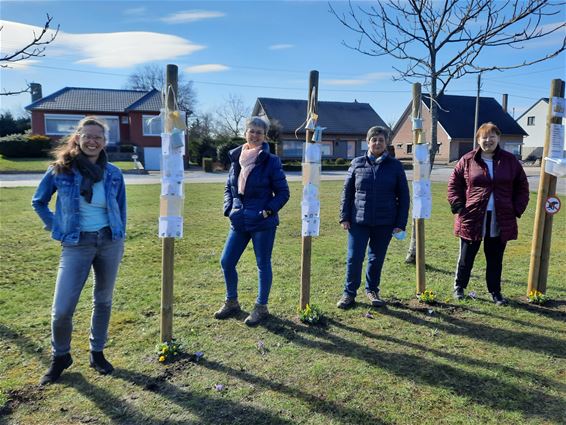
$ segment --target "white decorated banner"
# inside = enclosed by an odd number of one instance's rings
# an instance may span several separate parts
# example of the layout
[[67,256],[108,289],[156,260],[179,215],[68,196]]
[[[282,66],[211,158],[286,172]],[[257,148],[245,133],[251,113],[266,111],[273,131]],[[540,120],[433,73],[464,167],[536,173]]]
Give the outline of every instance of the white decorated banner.
[[164,217],[159,217],[159,227],[158,231],[159,237],[163,238],[167,237],[180,238],[183,236],[183,218],[179,216],[168,216]]
[[[321,164],[321,159],[322,153],[320,144],[307,142],[304,147],[302,169],[302,174],[303,190],[301,206],[302,236],[318,236],[320,229],[320,195],[319,190],[320,186]],[[323,129],[319,129],[319,134],[322,130]]]

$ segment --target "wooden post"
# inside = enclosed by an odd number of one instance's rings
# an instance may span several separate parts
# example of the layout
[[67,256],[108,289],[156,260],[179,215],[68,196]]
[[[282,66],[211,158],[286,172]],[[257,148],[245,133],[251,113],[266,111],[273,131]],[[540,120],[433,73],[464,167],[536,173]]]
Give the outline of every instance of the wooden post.
[[[417,294],[421,294],[426,289],[425,270],[425,233],[424,218],[418,218],[413,220],[416,244],[416,290]],[[413,96],[412,111],[412,118],[420,117],[421,89],[421,83],[414,83],[412,92]],[[423,143],[422,130],[418,131],[413,131],[413,146],[419,143]]]
[[[171,237],[166,237],[162,239],[162,274],[161,297],[161,312],[160,337],[162,342],[170,342],[172,338],[173,304],[174,263],[174,249],[175,239]],[[167,110],[171,111],[176,110],[175,101],[178,91],[178,68],[176,65],[168,64],[166,70],[165,98],[167,101]],[[168,115],[165,118],[164,128],[166,132],[172,131],[173,124]]]
[[546,173],[544,157],[548,156],[550,145],[550,141],[551,123],[561,124],[562,118],[552,118],[552,97],[564,97],[564,81],[555,78],[551,83],[550,95],[546,123],[547,125],[541,165],[540,176],[536,207],[530,263],[527,293],[534,291],[546,292],[546,283],[548,272],[552,226],[552,215],[545,213],[544,207],[547,196],[555,194],[556,188],[557,177]]
[[[300,305],[300,309],[305,309],[307,304],[310,304],[311,262],[312,240],[312,236],[302,236],[301,257],[301,282]],[[307,114],[310,113],[312,106],[317,111],[318,85],[319,75],[318,71],[312,70],[309,75]],[[311,130],[306,130],[305,143],[312,143],[313,133]],[[314,87],[314,99],[312,95]],[[314,105],[310,104],[314,101]]]

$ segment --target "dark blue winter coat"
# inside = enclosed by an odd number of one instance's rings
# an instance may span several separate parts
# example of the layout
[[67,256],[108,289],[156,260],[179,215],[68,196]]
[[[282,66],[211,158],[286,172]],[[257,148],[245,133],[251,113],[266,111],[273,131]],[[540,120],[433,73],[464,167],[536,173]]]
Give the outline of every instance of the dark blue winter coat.
[[[230,218],[232,228],[237,231],[248,231],[252,232],[264,230],[279,225],[278,211],[286,204],[290,196],[289,188],[280,160],[276,155],[270,154],[268,144],[264,142],[256,160],[256,165],[248,177],[243,195],[238,194],[238,179],[241,169],[239,162],[242,146],[234,149],[229,152],[231,163],[224,196],[224,215]],[[271,215],[264,219],[262,214],[263,210],[273,211]]]
[[373,165],[367,155],[353,159],[349,168],[345,181],[341,199],[340,222],[346,221],[368,226],[383,225],[390,225],[405,230],[407,222],[410,201],[408,184],[404,170],[400,161],[388,155],[385,156],[380,164]]

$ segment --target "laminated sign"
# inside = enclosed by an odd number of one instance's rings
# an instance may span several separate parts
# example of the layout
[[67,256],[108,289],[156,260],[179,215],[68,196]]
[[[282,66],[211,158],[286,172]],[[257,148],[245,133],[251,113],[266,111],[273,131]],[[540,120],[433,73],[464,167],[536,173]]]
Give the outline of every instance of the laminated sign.
[[[414,144],[413,177],[412,215],[413,219],[427,219],[431,217],[432,201],[430,181],[429,144],[424,143]],[[420,128],[416,130],[420,132]]]
[[161,171],[162,169],[160,204],[160,212],[158,234],[159,238],[180,238],[183,236],[184,176],[184,165],[183,156],[185,148],[185,136],[183,115],[178,111],[162,111],[162,118],[167,117],[168,123],[170,128],[165,128],[161,134],[162,148],[162,154]]
[[302,236],[318,236],[320,228],[320,199],[319,195],[321,167],[321,147],[320,143],[316,143],[316,140],[321,140],[323,128],[316,125],[318,116],[313,113],[310,116],[308,128],[310,124],[316,135],[316,138],[312,137],[314,142],[306,142],[304,146],[302,168],[303,195],[301,205],[302,232]]

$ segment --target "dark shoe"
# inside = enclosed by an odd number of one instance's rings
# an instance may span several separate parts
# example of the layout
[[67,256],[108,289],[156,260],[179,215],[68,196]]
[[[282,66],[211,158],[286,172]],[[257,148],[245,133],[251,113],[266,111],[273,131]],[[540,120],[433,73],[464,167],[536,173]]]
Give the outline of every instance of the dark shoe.
[[254,326],[258,325],[261,321],[265,320],[269,315],[269,311],[268,310],[267,305],[256,304],[249,316],[245,319],[244,323],[249,326]]
[[49,368],[41,379],[40,381],[40,385],[44,385],[52,383],[58,380],[64,370],[71,366],[73,362],[71,355],[69,353],[61,356],[52,356],[51,364]]
[[465,297],[464,289],[461,287],[455,287],[453,293],[453,298],[457,300],[463,300]]
[[506,305],[508,304],[508,300],[503,297],[501,293],[494,293],[492,294],[493,302],[498,306]]
[[341,309],[347,309],[354,306],[355,302],[355,297],[348,295],[344,294],[337,303],[337,307]]
[[214,318],[221,320],[231,317],[235,316],[241,312],[241,308],[237,299],[235,300],[226,300],[220,309],[214,313]]
[[366,294],[368,298],[371,302],[372,306],[377,307],[385,306],[386,302],[380,298],[378,293],[374,291],[368,291],[370,292],[366,292]]
[[102,351],[96,352],[98,351],[90,351],[90,366],[94,369],[101,374],[106,375],[112,373],[114,369],[112,365],[106,360]]

